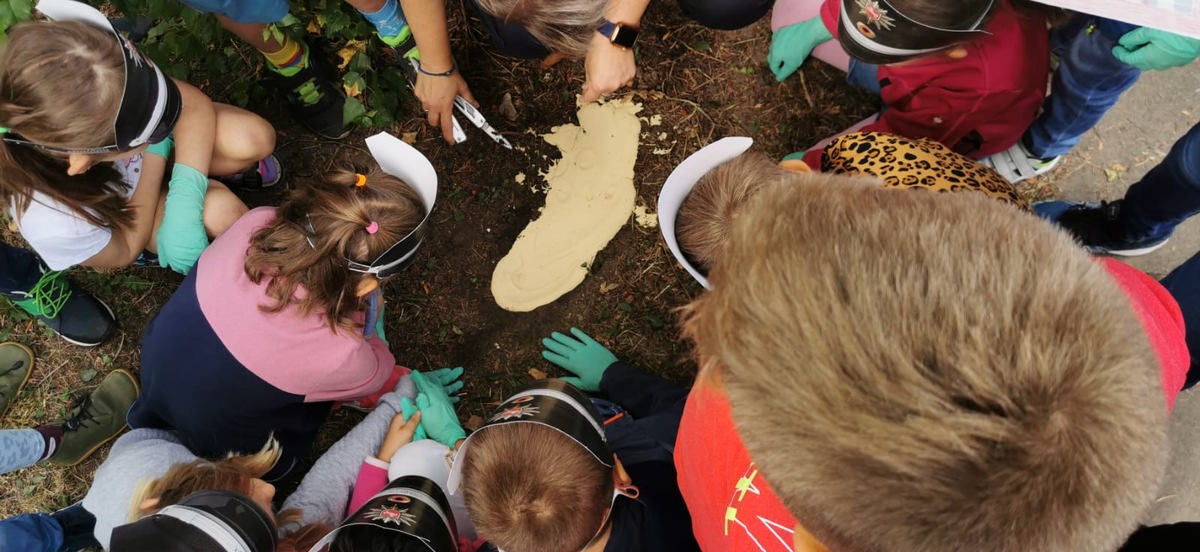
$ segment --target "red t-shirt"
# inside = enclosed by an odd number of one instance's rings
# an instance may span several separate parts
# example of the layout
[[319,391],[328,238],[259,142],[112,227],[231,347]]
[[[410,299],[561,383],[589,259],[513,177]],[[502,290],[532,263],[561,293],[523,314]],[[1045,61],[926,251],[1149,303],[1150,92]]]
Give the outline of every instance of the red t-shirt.
[[[977,159],[1005,150],[1015,144],[1034,119],[1046,93],[1050,59],[1049,36],[1045,17],[1035,13],[1016,13],[1007,1],[1001,0],[985,27],[987,33],[963,45],[967,52],[966,58],[956,60],[937,53],[899,65],[880,65],[878,71],[884,109],[878,121],[860,130],[864,132],[885,132],[913,138],[931,138],[946,145],[956,152]],[[832,35],[837,36],[840,0],[826,0],[821,9],[822,20]]]
[[[676,443],[675,461],[680,489],[693,519],[693,530],[702,550],[707,552],[726,551],[792,551],[794,526],[798,523],[776,496],[753,464],[732,423],[729,401],[725,395],[698,380],[690,394],[683,414]],[[1169,410],[1185,380],[1190,361],[1185,339],[1182,314],[1176,302],[1160,284],[1145,274],[1116,260],[1106,258],[1099,260],[1122,288],[1143,325],[1159,359],[1164,392]]]

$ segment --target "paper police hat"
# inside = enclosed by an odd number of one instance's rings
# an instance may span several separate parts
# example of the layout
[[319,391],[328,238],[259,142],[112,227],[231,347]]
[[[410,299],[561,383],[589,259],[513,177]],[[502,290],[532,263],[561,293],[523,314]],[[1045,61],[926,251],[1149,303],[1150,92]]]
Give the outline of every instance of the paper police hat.
[[354,526],[367,527],[407,535],[420,542],[431,552],[457,552],[457,531],[447,498],[442,490],[433,480],[417,475],[407,475],[394,480],[311,548],[309,552],[319,552],[334,542],[338,534],[345,528]]
[[847,54],[860,61],[873,64],[884,64],[895,63],[941,50],[958,43],[986,34],[982,29],[991,12],[993,0],[950,0],[946,5],[977,4],[978,13],[972,16],[969,23],[960,28],[952,29],[941,28],[916,21],[897,10],[888,0],[841,0],[838,40]]
[[753,139],[746,137],[726,137],[703,148],[686,158],[668,177],[661,190],[657,205],[659,226],[667,245],[678,262],[706,289],[710,288],[706,275],[688,259],[679,246],[676,234],[677,219],[680,208],[698,181],[705,175],[720,165],[733,159],[747,151],[753,143]]
[[543,379],[535,382],[525,390],[510,397],[496,409],[488,419],[459,447],[446,487],[451,494],[457,493],[462,477],[463,459],[473,438],[486,431],[503,425],[529,423],[547,426],[565,435],[587,450],[601,464],[610,468],[614,466],[614,456],[608,445],[600,416],[589,398],[573,386],[557,379]]
[[389,133],[383,132],[366,138],[366,144],[374,159],[384,172],[401,180],[416,190],[421,198],[425,211],[422,221],[407,235],[367,265],[347,259],[348,266],[351,271],[376,275],[381,278],[392,275],[411,264],[427,233],[431,214],[437,197],[438,179],[436,172],[427,158],[416,149]]
[[[178,87],[156,66],[119,33],[102,13],[89,5],[73,0],[41,0],[37,5],[37,10],[54,21],[80,21],[109,31],[122,47],[125,78],[120,107],[114,121],[115,144],[85,149],[65,149],[46,146],[6,136],[4,141],[33,146],[44,150],[72,154],[94,154],[129,150],[143,145],[161,142],[171,134],[182,110],[182,101]],[[19,134],[20,128],[11,130]]]
[[161,552],[210,552],[217,549],[226,552],[273,552],[275,548],[277,529],[268,513],[250,498],[231,491],[208,490],[190,494],[178,502],[136,522],[113,529],[109,549],[114,552],[139,552],[149,550]]

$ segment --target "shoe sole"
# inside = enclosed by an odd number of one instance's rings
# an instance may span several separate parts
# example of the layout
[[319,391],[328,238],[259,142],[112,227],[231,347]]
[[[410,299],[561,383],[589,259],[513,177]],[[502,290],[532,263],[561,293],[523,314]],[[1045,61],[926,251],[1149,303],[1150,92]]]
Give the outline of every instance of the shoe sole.
[[103,306],[114,322],[107,332],[95,343],[86,343],[75,340],[68,337],[63,334],[59,333],[58,334],[61,338],[70,343],[78,346],[90,348],[91,347],[95,347],[100,345],[109,338],[116,327],[116,322],[115,315],[110,307],[103,301],[93,295],[93,298]]
[[[36,365],[35,357],[33,352],[29,347],[19,343],[13,342],[0,343],[0,347],[11,346],[19,348],[29,356],[29,366],[24,378],[14,391],[12,398],[15,398],[28,382]],[[11,397],[9,401],[5,406],[4,410],[0,410],[0,419],[4,416],[11,407],[12,403]]]
[[1133,249],[1119,250],[1112,250],[1100,248],[1096,248],[1088,247],[1089,251],[1093,253],[1117,256],[1128,257],[1145,255],[1160,249],[1168,243],[1169,239],[1146,247]]
[[[108,437],[98,443],[88,450],[78,459],[72,463],[64,463],[56,462],[52,459],[46,460],[52,464],[64,467],[73,467],[82,463],[91,457],[97,450],[110,442],[126,431],[129,427],[126,422],[118,430]],[[133,384],[138,396],[140,396],[141,391],[139,382],[127,371],[123,369],[118,369],[111,372],[106,378],[118,373],[124,374]]]

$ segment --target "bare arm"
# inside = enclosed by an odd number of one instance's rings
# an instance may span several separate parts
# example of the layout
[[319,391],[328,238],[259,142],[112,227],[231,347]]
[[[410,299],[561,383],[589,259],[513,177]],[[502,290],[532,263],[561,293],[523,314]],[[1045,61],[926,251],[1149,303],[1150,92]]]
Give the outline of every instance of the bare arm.
[[[400,0],[401,7],[413,33],[421,58],[421,66],[427,73],[444,73],[454,69],[446,20],[444,0]],[[454,144],[451,119],[454,111],[453,103],[456,96],[461,95],[471,103],[478,106],[460,72],[455,69],[450,76],[432,76],[419,73],[414,92],[428,113],[428,123],[432,126],[441,127],[444,139],[450,144]]]
[[[597,33],[593,35],[585,61],[586,79],[582,89],[581,104],[598,100],[603,96],[631,83],[636,74],[636,66],[633,50],[620,47],[611,43],[608,39]],[[605,16],[611,22],[638,27],[650,0],[609,0]]]
[[123,229],[114,229],[111,240],[101,251],[87,260],[81,265],[96,268],[123,268],[133,263],[148,245],[156,224],[166,164],[166,160],[162,156],[144,153],[138,185],[127,203],[133,219],[131,226]]

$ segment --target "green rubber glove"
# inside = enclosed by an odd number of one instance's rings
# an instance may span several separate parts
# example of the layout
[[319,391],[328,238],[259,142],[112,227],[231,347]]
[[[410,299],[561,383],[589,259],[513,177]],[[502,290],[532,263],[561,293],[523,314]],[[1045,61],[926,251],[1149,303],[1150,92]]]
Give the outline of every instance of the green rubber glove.
[[552,333],[551,337],[543,339],[542,344],[546,348],[541,355],[548,361],[577,376],[562,378],[562,380],[584,391],[595,392],[600,390],[600,383],[604,373],[618,359],[614,354],[580,329],[572,327],[570,331],[575,337],[570,337],[558,332]]
[[814,48],[822,43],[830,41],[833,37],[819,16],[802,22],[781,28],[774,32],[767,60],[769,69],[780,83],[796,71],[809,56]]
[[443,386],[435,379],[419,372],[413,372],[411,376],[419,391],[416,401],[417,407],[422,413],[421,425],[429,437],[451,448],[455,446],[456,442],[466,437],[466,432],[461,426],[450,399]]
[[155,144],[151,144],[145,151],[145,153],[157,155],[165,159],[169,159],[173,146],[173,136],[169,136],[162,141]]
[[1151,28],[1142,27],[1129,32],[1121,37],[1118,46],[1114,47],[1112,53],[1118,60],[1143,70],[1162,70],[1189,64],[1200,56],[1200,40],[1195,39]]
[[203,223],[203,208],[209,180],[206,175],[187,165],[174,163],[166,201],[163,220],[157,231],[157,246],[160,265],[186,275],[190,271],[209,242]]
[[[402,397],[400,403],[403,420],[406,422],[419,410],[415,403],[407,397]],[[419,425],[418,426],[414,433],[413,442],[428,438],[424,428]]]
[[460,378],[465,370],[461,367],[445,368],[422,373],[422,376],[426,381],[440,385],[445,394],[449,396],[449,399],[452,404],[458,403],[461,399],[454,394],[461,391],[464,385]]

